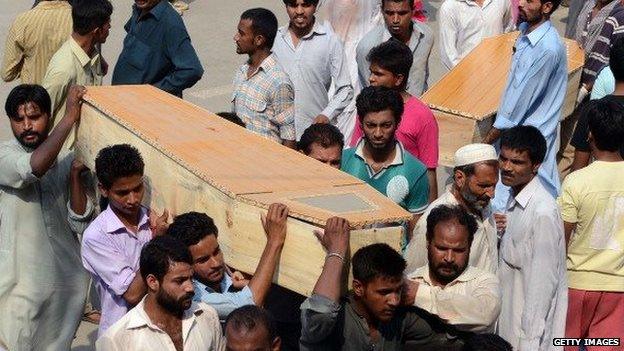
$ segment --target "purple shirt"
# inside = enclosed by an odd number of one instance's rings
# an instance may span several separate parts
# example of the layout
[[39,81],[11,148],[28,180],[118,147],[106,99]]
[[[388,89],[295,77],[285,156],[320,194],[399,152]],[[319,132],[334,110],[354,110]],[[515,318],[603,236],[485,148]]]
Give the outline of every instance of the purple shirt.
[[99,326],[98,337],[102,335],[109,327],[124,316],[128,310],[128,306],[122,296],[127,290],[139,269],[139,261],[141,250],[145,244],[151,240],[152,234],[149,223],[148,209],[142,207],[137,234],[130,232],[112,210],[108,206],[89,226],[84,233],[81,252],[83,265],[91,274],[101,301],[102,316]]

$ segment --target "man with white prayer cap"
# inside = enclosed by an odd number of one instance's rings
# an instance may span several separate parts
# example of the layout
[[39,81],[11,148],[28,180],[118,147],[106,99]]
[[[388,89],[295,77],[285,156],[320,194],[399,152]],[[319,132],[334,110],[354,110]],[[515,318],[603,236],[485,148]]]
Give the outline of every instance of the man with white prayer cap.
[[496,227],[489,201],[494,197],[494,191],[499,175],[497,154],[493,146],[488,144],[469,144],[458,149],[455,154],[455,166],[453,172],[453,182],[441,196],[430,204],[418,221],[413,231],[411,239],[404,254],[407,264],[406,272],[412,272],[428,263],[426,236],[427,228],[427,219],[431,210],[441,205],[453,206],[459,205],[466,209],[477,220],[478,228],[470,248],[469,265],[491,273],[496,273],[498,262],[497,247],[498,241]]

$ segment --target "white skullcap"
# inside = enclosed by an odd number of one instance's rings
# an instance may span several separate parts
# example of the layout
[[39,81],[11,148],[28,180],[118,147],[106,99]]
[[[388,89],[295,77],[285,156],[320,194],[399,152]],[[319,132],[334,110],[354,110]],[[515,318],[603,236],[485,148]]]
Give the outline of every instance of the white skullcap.
[[479,143],[477,144],[472,144],[466,145],[458,149],[455,154],[455,167],[467,165],[490,160],[499,160],[495,149],[492,145],[488,144],[483,144]]

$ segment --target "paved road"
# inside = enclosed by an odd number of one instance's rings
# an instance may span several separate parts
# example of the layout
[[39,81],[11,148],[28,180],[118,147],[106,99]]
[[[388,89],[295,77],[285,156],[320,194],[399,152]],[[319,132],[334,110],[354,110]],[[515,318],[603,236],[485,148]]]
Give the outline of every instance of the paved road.
[[[184,14],[184,20],[205,70],[204,77],[192,88],[185,92],[185,99],[214,112],[229,109],[229,96],[231,92],[231,81],[234,71],[245,59],[235,53],[235,47],[232,39],[240,13],[246,9],[260,6],[268,8],[275,12],[281,24],[286,23],[286,17],[281,0],[236,0],[232,1],[218,0],[187,0],[190,4],[190,11]],[[129,16],[132,0],[112,0],[115,9],[113,14],[111,34],[103,48],[104,55],[112,69],[121,50],[124,34],[123,25]],[[4,41],[10,25],[17,14],[30,8],[32,0],[0,0],[0,48],[4,48]],[[96,327],[90,324],[82,323],[72,350],[91,351],[96,335]],[[444,73],[439,60],[438,49],[436,44],[430,60],[430,85],[439,79]],[[431,27],[437,32],[437,11],[442,0],[425,0]],[[6,118],[1,117],[0,122],[0,142],[12,136]],[[554,22],[562,33],[568,9],[562,9],[556,13]],[[16,84],[0,83],[0,100],[3,106],[7,95]],[[105,83],[110,83],[110,75],[105,79]],[[179,126],[184,129],[189,126]]]

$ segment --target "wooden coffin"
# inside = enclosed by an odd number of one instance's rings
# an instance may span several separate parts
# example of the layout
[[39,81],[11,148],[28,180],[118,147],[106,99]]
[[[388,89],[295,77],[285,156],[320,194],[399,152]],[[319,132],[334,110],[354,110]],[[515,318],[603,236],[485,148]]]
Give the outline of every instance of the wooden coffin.
[[[96,153],[105,146],[120,143],[130,143],[141,152],[146,165],[145,174],[148,187],[143,204],[160,211],[166,207],[174,214],[196,211],[204,212],[213,218],[219,229],[219,240],[228,265],[245,272],[253,273],[263,250],[266,240],[259,216],[274,202],[285,203],[290,209],[287,238],[274,280],[277,284],[308,296],[322,270],[326,253],[312,232],[332,216],[346,217],[352,225],[351,252],[371,243],[384,242],[399,250],[403,228],[395,223],[411,218],[409,213],[360,180],[278,144],[258,136],[195,105],[146,85],[146,86],[89,87],[83,106],[76,147],[78,156],[93,170]],[[380,229],[369,229],[378,224],[382,224]]]
[[[438,120],[440,132],[440,163],[444,166],[453,166],[453,157],[456,150],[462,146],[475,142],[481,142],[491,127],[502,97],[510,70],[513,46],[520,32],[513,32],[507,34],[485,39],[438,82],[422,96],[422,100],[430,106]],[[569,116],[574,109],[584,62],[584,51],[572,40],[564,39],[568,57],[568,85],[562,113],[564,117]]]

